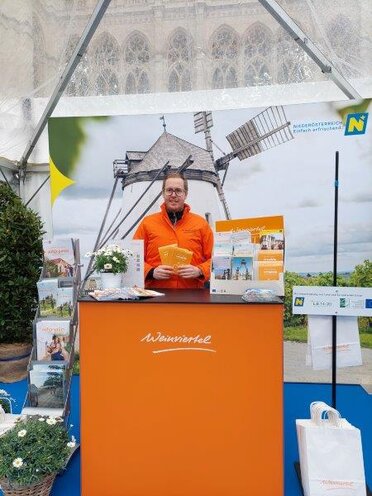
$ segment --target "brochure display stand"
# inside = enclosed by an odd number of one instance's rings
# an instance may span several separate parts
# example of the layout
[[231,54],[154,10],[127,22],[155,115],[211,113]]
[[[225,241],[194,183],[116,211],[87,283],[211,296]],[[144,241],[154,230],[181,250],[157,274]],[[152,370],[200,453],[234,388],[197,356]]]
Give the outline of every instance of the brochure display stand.
[[124,302],[98,302],[88,297],[81,299],[79,305],[80,327],[82,472],[82,496],[96,496],[104,494],[161,496],[237,496],[255,494],[262,496],[283,495],[283,467],[282,332],[283,304],[247,304],[239,297],[231,295],[210,295],[207,290],[188,291],[164,290],[165,295],[155,298]]
[[285,249],[284,228],[283,216],[272,216],[270,217],[261,217],[220,221],[216,221],[216,232],[214,238],[214,245],[210,286],[212,294],[230,294],[241,295],[249,288],[262,289],[269,289],[279,296],[284,296],[284,253]]
[[80,260],[79,241],[71,239],[43,241],[44,261],[41,277],[37,284],[39,303],[37,312],[34,321],[33,346],[28,369],[28,390],[21,414],[59,416],[67,418],[69,414],[70,404],[70,387],[77,329],[77,291],[80,284]]

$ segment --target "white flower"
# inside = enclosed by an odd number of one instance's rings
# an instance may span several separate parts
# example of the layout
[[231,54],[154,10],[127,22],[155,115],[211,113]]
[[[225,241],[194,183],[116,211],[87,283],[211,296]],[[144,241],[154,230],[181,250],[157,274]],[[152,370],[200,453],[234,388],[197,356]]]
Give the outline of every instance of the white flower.
[[23,437],[26,435],[27,431],[28,430],[23,429],[18,432],[18,437],[22,438]]
[[0,396],[10,396],[9,393],[7,393],[4,389],[0,389]]
[[91,257],[95,254],[91,252],[87,252],[85,255],[85,257]]
[[12,463],[13,467],[16,468],[20,468],[23,464],[23,459],[21,458],[16,458]]
[[45,418],[43,417],[41,417],[38,419],[40,422],[44,422],[45,420]]
[[55,418],[51,417],[49,417],[46,421],[47,424],[50,425],[55,425],[57,422]]
[[106,263],[105,265],[104,263],[104,268],[105,270],[109,270],[112,269],[112,264],[108,263]]
[[115,262],[119,262],[119,260],[115,255],[113,258],[114,263]]
[[70,448],[74,448],[76,446],[76,442],[72,441],[71,441],[67,443],[67,447]]

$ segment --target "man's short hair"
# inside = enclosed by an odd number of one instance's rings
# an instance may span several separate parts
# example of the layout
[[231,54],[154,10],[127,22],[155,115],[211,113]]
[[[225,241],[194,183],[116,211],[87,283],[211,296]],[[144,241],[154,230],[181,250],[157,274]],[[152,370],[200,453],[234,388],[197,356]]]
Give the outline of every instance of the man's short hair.
[[184,189],[187,194],[188,190],[188,182],[185,176],[184,176],[180,173],[174,172],[166,175],[163,180],[162,189],[163,193],[165,190],[165,184],[168,179],[178,178],[183,180],[184,185]]

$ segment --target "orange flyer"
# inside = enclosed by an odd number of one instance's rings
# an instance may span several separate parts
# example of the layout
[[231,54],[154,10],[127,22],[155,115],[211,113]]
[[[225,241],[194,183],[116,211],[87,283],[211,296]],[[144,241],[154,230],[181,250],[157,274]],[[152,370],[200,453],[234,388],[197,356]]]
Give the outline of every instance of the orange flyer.
[[265,280],[279,280],[280,276],[283,272],[283,262],[279,261],[274,262],[268,261],[264,261],[262,262],[258,262],[258,280],[262,281]]

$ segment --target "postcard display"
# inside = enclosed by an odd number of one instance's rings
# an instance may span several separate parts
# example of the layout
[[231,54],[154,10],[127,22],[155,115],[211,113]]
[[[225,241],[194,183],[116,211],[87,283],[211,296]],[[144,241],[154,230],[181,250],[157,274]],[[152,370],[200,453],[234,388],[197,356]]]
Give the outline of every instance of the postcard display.
[[270,289],[280,296],[284,296],[284,253],[285,245],[283,216],[275,216],[221,221],[217,221],[214,243],[210,287],[211,294],[231,294],[242,295],[248,288]]
[[77,290],[80,283],[80,263],[79,244],[78,240],[68,239],[60,239],[52,241],[43,241],[44,261],[41,276],[37,284],[39,303],[34,322],[33,341],[33,348],[29,364],[28,391],[25,407],[23,412],[36,414],[41,411],[56,415],[67,416],[69,411],[71,371],[74,357],[77,325]]

